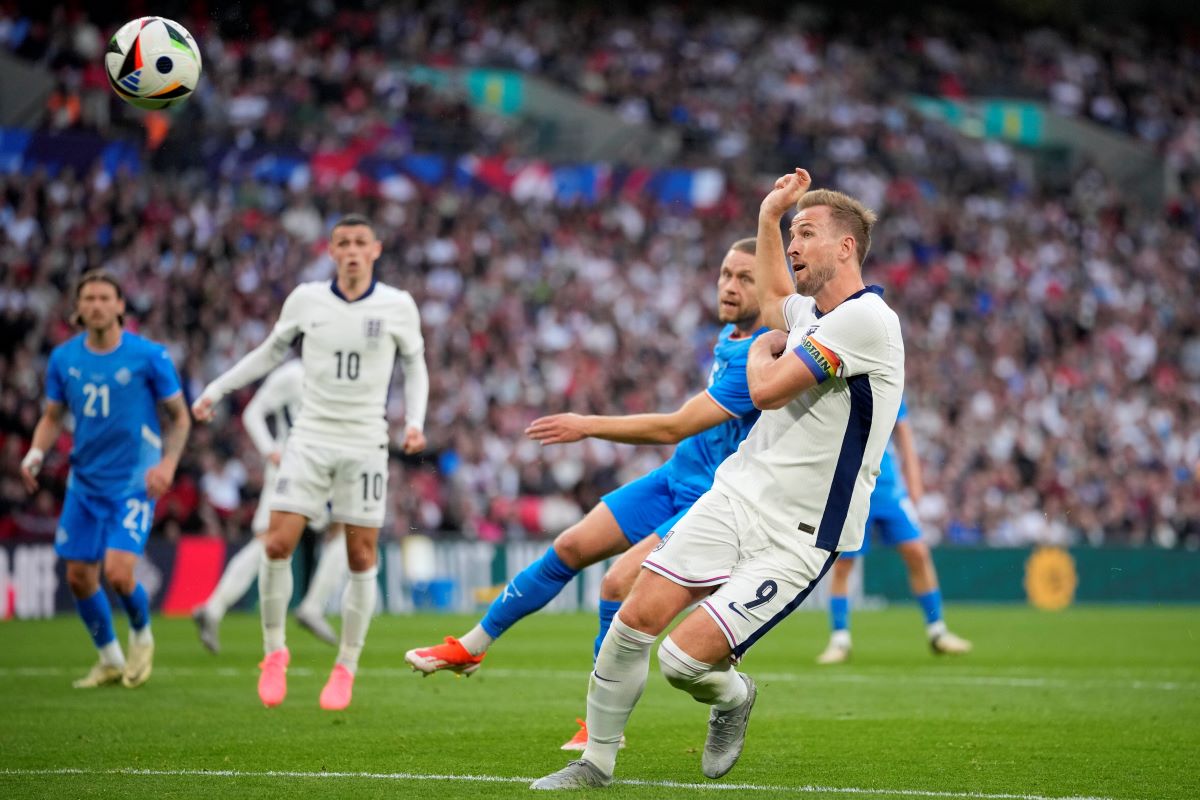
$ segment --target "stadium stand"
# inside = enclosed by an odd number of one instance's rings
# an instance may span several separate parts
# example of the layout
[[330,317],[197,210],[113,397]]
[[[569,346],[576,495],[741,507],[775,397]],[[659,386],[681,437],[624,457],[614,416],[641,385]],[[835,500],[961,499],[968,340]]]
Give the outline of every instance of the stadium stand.
[[[51,535],[66,469],[65,450],[46,461],[55,482],[28,500],[15,473],[37,415],[45,357],[68,334],[70,280],[86,266],[105,266],[124,279],[134,326],[170,346],[190,398],[260,338],[295,281],[329,278],[332,264],[321,254],[324,227],[340,213],[362,209],[380,223],[386,250],[382,277],[413,292],[422,309],[432,381],[428,458],[395,459],[389,528],[499,541],[542,536],[561,528],[605,491],[664,459],[660,449],[589,442],[543,450],[521,436],[528,419],[552,411],[624,413],[675,407],[701,382],[712,335],[710,269],[731,237],[749,234],[765,178],[802,163],[822,182],[854,193],[881,212],[867,278],[886,286],[907,330],[909,401],[927,474],[922,510],[931,539],[962,545],[1069,543],[1200,546],[1200,338],[1195,289],[1200,279],[1200,50],[1160,32],[1092,28],[1080,36],[1042,29],[984,33],[948,15],[910,28],[898,20],[855,36],[820,15],[783,21],[715,12],[691,16],[665,6],[643,15],[601,15],[589,7],[551,16],[531,1],[489,14],[462,2],[332,15],[318,28],[250,9],[238,24],[184,19],[205,49],[202,90],[178,113],[147,126],[110,96],[98,59],[108,19],[64,11],[49,25],[0,6],[0,40],[10,53],[54,74],[42,132],[132,141],[140,178],[126,168],[0,169],[0,533]],[[364,154],[508,157],[532,146],[523,121],[483,113],[386,65],[399,52],[407,63],[515,67],[565,87],[635,123],[679,131],[681,165],[721,168],[720,194],[699,210],[627,188],[587,200],[499,191],[485,182],[401,176],[385,187],[353,169]],[[1140,204],[1093,162],[1048,181],[1020,150],[1000,140],[971,138],[918,114],[904,99],[910,92],[951,98],[996,95],[1030,98],[1133,138],[1162,158],[1173,180],[1162,208]],[[174,491],[161,505],[156,535],[204,532],[241,536],[262,474],[249,439],[196,430]],[[255,180],[227,164],[268,155],[310,166],[310,178]],[[250,395],[243,391],[224,410],[235,415]]]

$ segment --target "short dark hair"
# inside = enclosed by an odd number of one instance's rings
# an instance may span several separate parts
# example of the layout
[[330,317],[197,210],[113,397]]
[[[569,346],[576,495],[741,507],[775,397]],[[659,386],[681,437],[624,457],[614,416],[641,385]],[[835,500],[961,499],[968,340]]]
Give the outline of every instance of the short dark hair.
[[[95,268],[86,271],[81,275],[75,289],[75,300],[77,305],[83,289],[87,284],[99,282],[106,283],[113,287],[119,300],[125,301],[125,297],[121,286],[115,276],[109,271],[99,268]],[[70,320],[77,325],[82,325],[83,321],[79,314],[75,313]],[[118,324],[124,325],[124,314],[118,314]]]
[[734,251],[752,255],[756,254],[756,237],[749,237],[735,241],[729,248],[730,251]]
[[330,231],[331,235],[338,227],[353,226],[364,226],[371,230],[372,235],[378,235],[372,223],[365,215],[357,213],[352,213],[343,216],[335,222]]
[[818,189],[807,193],[801,197],[797,204],[797,211],[819,206],[827,206],[830,210],[830,219],[839,230],[852,236],[855,241],[858,264],[861,269],[871,246],[871,231],[877,219],[876,214],[855,198],[837,191],[826,189]]

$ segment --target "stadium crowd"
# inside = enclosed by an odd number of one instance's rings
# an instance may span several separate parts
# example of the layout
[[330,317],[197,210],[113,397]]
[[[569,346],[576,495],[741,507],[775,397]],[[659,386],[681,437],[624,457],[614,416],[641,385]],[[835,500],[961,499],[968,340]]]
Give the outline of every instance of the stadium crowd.
[[[1145,138],[1186,171],[1200,163],[1197,131],[1193,51],[1129,63],[1100,39],[1054,50],[1042,34],[1003,41],[934,25],[925,37],[887,27],[871,41],[818,37],[749,17],[688,20],[666,11],[639,18],[544,18],[530,2],[485,20],[452,4],[382,13],[369,25],[351,12],[320,32],[263,28],[251,43],[205,37],[207,81],[183,117],[217,140],[314,152],[330,141],[391,131],[396,149],[507,150],[520,132],[378,69],[382,52],[406,52],[414,61],[507,64],[542,73],[639,119],[680,126],[691,162],[723,161],[728,178],[722,202],[700,214],[622,194],[593,205],[517,201],[475,186],[413,184],[398,197],[365,196],[339,184],[279,186],[221,177],[170,134],[148,157],[156,169],[140,178],[102,172],[0,176],[0,533],[52,533],[67,450],[48,461],[49,488],[27,500],[15,472],[37,416],[47,353],[70,333],[71,281],[84,267],[105,266],[126,283],[132,326],[171,347],[189,397],[263,337],[285,294],[299,280],[327,279],[333,266],[322,253],[324,230],[340,213],[363,209],[377,221],[386,247],[379,278],[412,291],[421,308],[432,382],[426,458],[395,458],[389,527],[499,540],[552,534],[596,502],[600,494],[665,459],[663,449],[589,442],[543,449],[521,435],[530,418],[549,412],[626,413],[673,408],[701,385],[715,332],[712,272],[728,243],[751,232],[766,170],[804,163],[822,182],[858,195],[881,215],[865,277],[886,287],[906,329],[909,402],[927,475],[921,510],[930,538],[959,544],[1104,543],[1200,546],[1200,336],[1193,287],[1200,284],[1200,180],[1192,179],[1165,210],[1141,208],[1094,168],[1080,169],[1065,188],[1041,186],[1014,150],[997,142],[967,140],[915,115],[896,100],[896,85],[947,95],[991,90],[993,52],[1013,86],[1064,103],[1064,81],[1080,90],[1072,109]],[[157,531],[243,534],[261,479],[261,462],[235,421],[249,389],[224,404],[230,422],[196,430],[174,491],[160,506]],[[75,125],[105,129],[112,106],[102,79],[96,88],[81,17],[69,34],[29,31],[15,46],[9,17],[0,30],[13,52],[56,65],[64,89],[81,88]],[[912,61],[913,75],[889,73],[879,65]],[[375,48],[349,48],[352,34],[375,43]]]

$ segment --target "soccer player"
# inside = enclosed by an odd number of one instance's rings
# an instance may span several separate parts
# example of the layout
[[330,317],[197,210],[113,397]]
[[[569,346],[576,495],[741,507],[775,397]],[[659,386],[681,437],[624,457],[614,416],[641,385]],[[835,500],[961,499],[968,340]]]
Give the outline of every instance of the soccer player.
[[383,249],[369,221],[358,214],[338,219],[330,233],[329,252],[337,268],[333,281],[300,284],[286,299],[277,322],[266,341],[206,387],[192,408],[198,420],[211,421],[214,404],[227,394],[259,378],[282,361],[294,341],[303,336],[304,401],[283,452],[272,500],[259,584],[265,655],[258,684],[259,697],[267,707],[279,705],[286,697],[286,671],[290,658],[285,639],[286,612],[292,593],[291,556],[308,521],[320,518],[330,498],[332,521],[344,523],[350,578],[342,596],[342,629],[336,663],[318,701],[324,710],[342,710],[350,704],[355,673],[376,600],[377,539],[384,518],[388,471],[387,395],[397,352],[403,362],[406,426],[402,448],[409,454],[425,449],[423,428],[429,384],[417,305],[409,293],[375,281],[373,268]]
[[[247,592],[257,577],[264,550],[263,539],[268,526],[271,497],[284,447],[293,421],[298,415],[302,400],[303,366],[299,360],[290,360],[271,373],[243,410],[242,418],[245,429],[266,462],[262,492],[251,525],[254,538],[231,558],[217,586],[204,604],[192,612],[202,644],[213,653],[219,652],[219,626],[227,610]],[[328,524],[328,534],[306,594],[295,612],[296,621],[320,639],[334,646],[338,644],[337,635],[324,616],[324,610],[330,597],[348,575],[343,525]],[[325,518],[312,523],[315,530],[327,527]],[[274,418],[276,432],[273,436],[268,423],[269,416]]]
[[[915,508],[923,489],[920,465],[905,404],[902,399],[892,439],[884,454],[871,498],[866,533],[859,551],[844,552],[832,568],[830,610],[832,633],[827,648],[817,657],[817,663],[824,665],[842,663],[849,659],[851,648],[849,625],[849,579],[854,567],[854,558],[868,553],[871,531],[876,532],[884,543],[896,547],[907,568],[911,588],[925,616],[927,638],[934,654],[965,654],[971,650],[971,643],[949,631],[942,616],[942,599],[929,547],[922,539]],[[898,454],[900,469],[895,466]]]
[[[72,683],[77,688],[93,688],[120,682],[129,689],[145,683],[151,675],[154,650],[148,593],[133,573],[151,529],[156,499],[169,490],[190,429],[190,420],[176,371],[166,348],[123,329],[125,302],[118,280],[103,270],[91,270],[82,275],[75,291],[76,319],[86,330],[53,349],[47,369],[45,410],[33,433],[31,447],[21,462],[21,475],[27,491],[36,492],[45,451],[60,437],[68,410],[74,422],[71,468],[55,541],[57,555],[66,561],[66,578],[79,613],[99,653],[99,660],[86,676]],[[129,653],[127,660],[115,635],[109,599],[100,584],[101,562],[105,579],[116,593],[130,620]],[[168,421],[165,432],[159,426],[160,409]]]
[[[827,189],[806,194],[812,179],[799,169],[780,178],[760,206],[755,275],[764,322],[773,330],[757,338],[750,350],[746,373],[751,394],[762,415],[738,450],[717,469],[713,484],[646,559],[631,594],[622,605],[597,655],[588,690],[588,744],[581,759],[531,785],[536,789],[567,789],[610,785],[623,729],[646,684],[652,645],[675,616],[697,600],[701,604],[678,624],[658,649],[660,667],[669,682],[712,708],[701,768],[710,779],[724,776],[739,759],[756,693],[755,682],[734,668],[750,647],[802,603],[842,551],[860,547],[876,473],[897,414],[904,382],[904,351],[898,319],[876,288],[863,285],[861,266],[869,248],[874,215],[853,198]],[[778,228],[782,216],[795,205],[787,254],[793,273],[783,272],[784,254]]]
[[[711,484],[716,467],[737,448],[758,416],[746,383],[746,360],[752,341],[764,331],[754,281],[755,239],[735,241],[723,259],[718,280],[718,319],[726,324],[715,346],[708,387],[672,413],[607,416],[554,415],[534,420],[526,431],[530,437],[545,444],[573,442],[589,436],[627,443],[654,444],[680,443],[671,459],[650,473],[610,493],[580,521],[559,535],[541,558],[520,572],[493,603],[478,624],[460,638],[446,637],[443,644],[409,650],[404,659],[415,669],[427,675],[442,669],[469,675],[478,668],[491,644],[514,624],[548,604],[581,569],[628,550],[601,584],[600,633],[594,644],[597,652],[620,603],[621,572],[637,568],[646,554]],[[570,741],[563,749],[576,749]]]

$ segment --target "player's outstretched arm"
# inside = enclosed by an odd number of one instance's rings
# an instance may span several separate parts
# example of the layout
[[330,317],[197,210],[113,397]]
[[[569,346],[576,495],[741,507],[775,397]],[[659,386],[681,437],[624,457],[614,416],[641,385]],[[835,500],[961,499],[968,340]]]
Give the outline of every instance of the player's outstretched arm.
[[542,417],[533,421],[525,431],[527,436],[544,444],[568,443],[591,437],[629,444],[672,444],[732,419],[733,415],[723,408],[705,391],[694,396],[676,411],[668,414],[645,414],[614,416],[587,416],[570,413]]
[[35,427],[31,440],[31,447],[22,460],[20,467],[21,479],[27,491],[32,494],[38,489],[37,476],[43,464],[45,451],[51,447],[60,435],[63,427],[63,403],[48,400],[43,414]]
[[893,435],[905,484],[913,503],[918,503],[923,495],[923,476],[911,424],[906,420],[901,420],[896,423]]
[[163,450],[160,462],[148,470],[145,476],[148,496],[152,499],[160,498],[170,488],[191,428],[191,420],[181,393],[162,401],[160,405],[165,412],[166,420],[163,436]]
[[797,355],[787,353],[787,334],[782,331],[774,330],[759,336],[751,346],[747,363],[746,375],[752,401],[757,408],[764,410],[777,409],[782,407],[795,397],[818,383],[812,371]]
[[292,344],[301,333],[301,319],[305,302],[301,288],[291,293],[285,301],[276,324],[265,341],[243,357],[232,367],[208,385],[193,404],[192,413],[199,422],[209,422],[213,418],[215,406],[225,395],[261,378],[280,364],[285,359]]
[[782,306],[783,300],[795,293],[795,283],[788,265],[779,226],[783,215],[793,208],[811,184],[811,178],[805,169],[798,168],[792,173],[778,178],[772,191],[766,195],[760,206],[756,246],[754,277],[765,325],[775,330],[788,330]]

